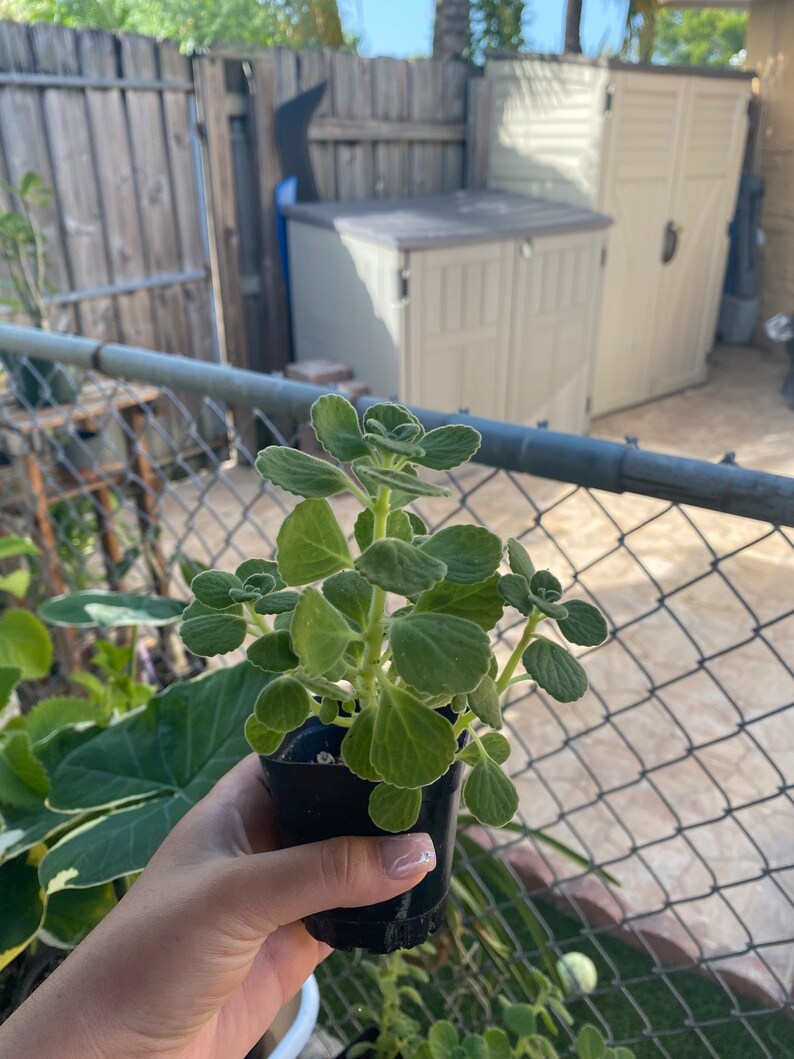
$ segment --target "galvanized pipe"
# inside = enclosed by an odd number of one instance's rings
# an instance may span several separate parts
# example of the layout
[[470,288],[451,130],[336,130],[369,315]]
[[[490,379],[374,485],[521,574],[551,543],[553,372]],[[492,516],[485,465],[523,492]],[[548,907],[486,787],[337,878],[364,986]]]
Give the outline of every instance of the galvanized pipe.
[[[82,288],[74,291],[60,292],[44,298],[45,304],[52,305],[76,304],[85,301],[133,293],[144,290],[158,289],[163,287],[184,285],[209,279],[209,267],[178,272],[167,273],[88,288]],[[14,313],[16,309],[6,306],[0,306],[0,315]]]
[[[459,415],[413,409],[428,429],[448,423],[466,423],[478,429],[484,440],[475,460],[482,464],[615,493],[629,492],[747,517],[778,525],[794,526],[794,478],[739,467],[647,451],[614,442]],[[0,323],[0,349],[13,355],[36,357],[104,372],[113,377],[139,381],[258,408],[268,414],[305,419],[314,400],[329,389],[277,377],[113,343],[103,343],[75,336]],[[368,397],[355,401],[360,411],[376,402],[376,398]]]

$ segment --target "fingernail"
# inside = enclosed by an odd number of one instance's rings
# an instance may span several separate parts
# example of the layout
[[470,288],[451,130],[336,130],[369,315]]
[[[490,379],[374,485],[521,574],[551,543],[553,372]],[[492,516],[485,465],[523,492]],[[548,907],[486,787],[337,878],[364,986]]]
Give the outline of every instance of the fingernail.
[[388,838],[381,840],[380,847],[381,860],[384,874],[390,879],[401,879],[433,870],[436,865],[436,855],[432,840],[428,834],[408,834]]

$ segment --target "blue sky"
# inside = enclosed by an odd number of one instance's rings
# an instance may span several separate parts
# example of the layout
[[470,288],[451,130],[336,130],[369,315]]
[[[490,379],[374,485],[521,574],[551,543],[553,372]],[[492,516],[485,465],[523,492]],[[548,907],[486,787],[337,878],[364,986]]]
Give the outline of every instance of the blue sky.
[[[346,24],[350,29],[363,31],[365,39],[362,55],[414,56],[431,53],[433,0],[341,0],[340,7]],[[583,22],[583,48],[587,54],[596,54],[606,42],[616,47],[621,43],[625,4],[618,0],[585,0]],[[526,34],[533,50],[555,52],[562,48],[565,0],[527,0]]]

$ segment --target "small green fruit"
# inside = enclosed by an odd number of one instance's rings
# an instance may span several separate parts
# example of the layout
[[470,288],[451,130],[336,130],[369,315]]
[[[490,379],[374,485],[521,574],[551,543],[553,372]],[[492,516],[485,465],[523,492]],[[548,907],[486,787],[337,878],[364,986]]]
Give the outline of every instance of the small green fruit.
[[556,969],[560,979],[563,990],[566,996],[579,993],[588,994],[594,991],[598,983],[597,971],[592,959],[581,953],[573,952],[565,955],[556,961]]

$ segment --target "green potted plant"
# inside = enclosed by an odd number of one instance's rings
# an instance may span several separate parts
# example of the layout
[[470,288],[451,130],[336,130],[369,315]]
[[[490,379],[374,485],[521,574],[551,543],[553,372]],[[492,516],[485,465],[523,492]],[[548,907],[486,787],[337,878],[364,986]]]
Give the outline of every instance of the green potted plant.
[[[39,174],[30,171],[25,173],[17,185],[0,182],[0,186],[18,203],[18,209],[0,209],[0,256],[8,266],[9,278],[0,284],[6,291],[0,295],[0,302],[15,311],[25,313],[34,327],[45,330],[49,328],[49,312],[46,296],[51,289],[47,279],[46,239],[33,214],[34,207],[47,207],[53,194]],[[3,355],[3,364],[13,379],[14,387],[24,406],[34,408],[73,401],[79,392],[81,380],[77,373],[56,363],[37,358],[21,359]]]
[[[276,560],[248,558],[233,572],[202,571],[190,584],[195,598],[184,612],[181,634],[187,648],[198,655],[219,655],[238,650],[250,635],[247,657],[259,669],[277,676],[263,690],[246,725],[247,740],[259,754],[274,801],[280,839],[286,846],[346,833],[369,834],[423,830],[433,835],[438,867],[406,896],[375,906],[308,917],[311,935],[337,948],[363,947],[382,952],[417,944],[439,925],[448,889],[460,792],[470,813],[484,825],[506,825],[518,807],[518,792],[502,768],[511,750],[502,732],[502,700],[516,681],[533,680],[560,703],[575,701],[588,689],[585,670],[565,647],[538,629],[547,619],[569,643],[593,646],[607,638],[607,626],[598,609],[581,600],[562,601],[561,583],[547,570],[536,571],[525,549],[514,537],[507,542],[508,573],[500,573],[505,548],[498,536],[478,525],[450,525],[433,533],[406,505],[418,498],[448,497],[450,491],[421,477],[419,470],[446,471],[468,461],[479,448],[480,434],[467,425],[448,425],[426,432],[417,418],[401,404],[378,403],[365,410],[361,426],[354,407],[338,394],[318,398],[311,411],[312,425],[326,453],[344,467],[287,447],[272,446],[258,454],[257,469],[268,482],[303,498],[286,517],[278,533]],[[490,635],[508,604],[525,619],[515,650],[499,665]],[[347,492],[359,499],[362,509],[355,523],[355,557],[326,497]]]

